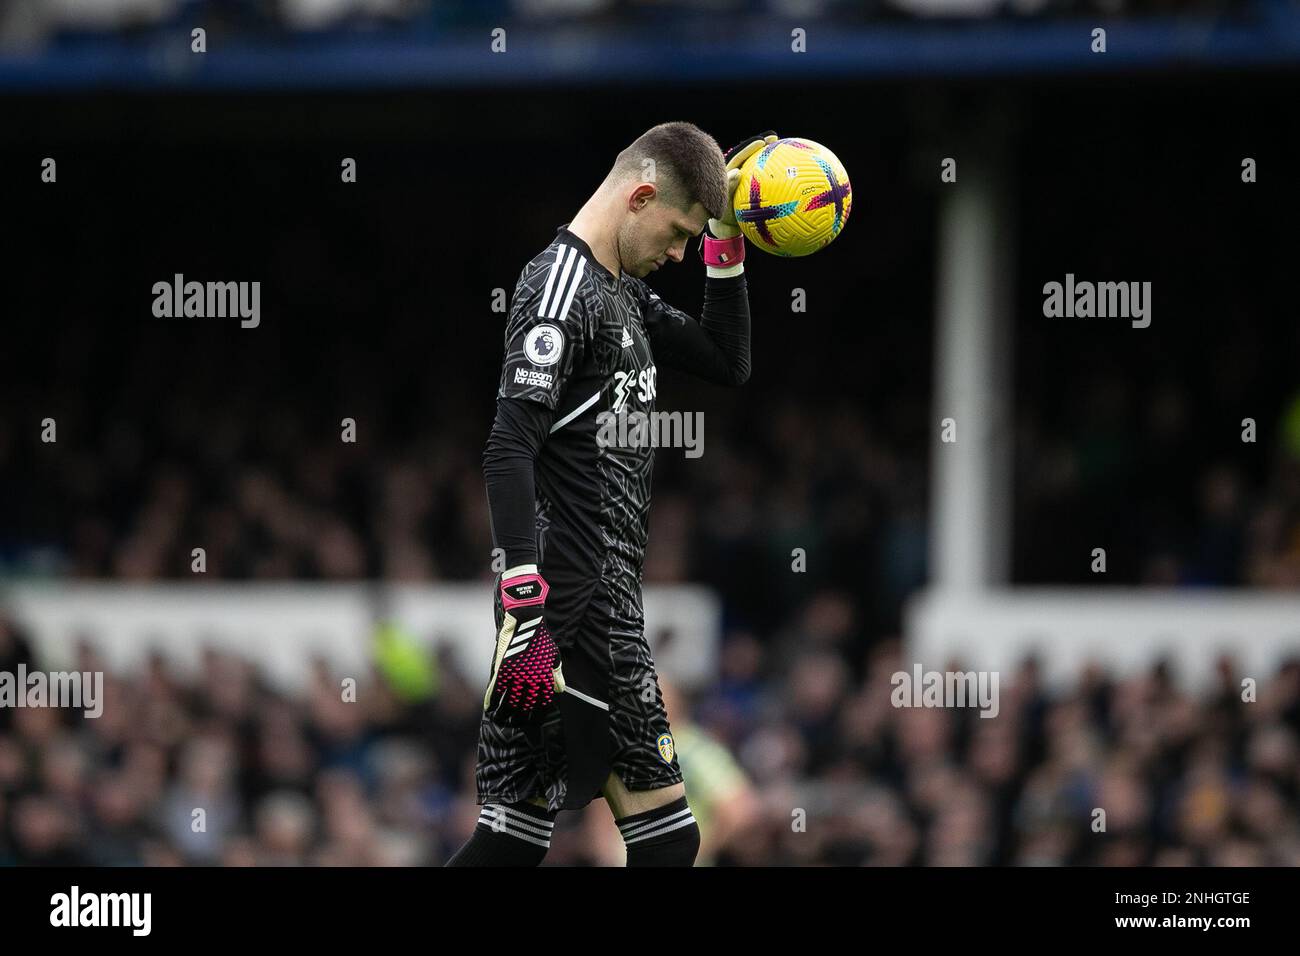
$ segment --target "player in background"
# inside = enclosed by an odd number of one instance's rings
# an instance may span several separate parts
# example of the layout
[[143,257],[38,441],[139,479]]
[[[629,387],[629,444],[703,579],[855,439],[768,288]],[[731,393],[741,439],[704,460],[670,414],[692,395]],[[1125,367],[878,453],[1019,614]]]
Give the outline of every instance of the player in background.
[[[776,136],[753,136],[724,156],[714,139],[690,123],[672,122],[650,128],[619,154],[605,181],[520,275],[508,320],[497,410],[483,460],[494,544],[506,554],[496,598],[498,636],[480,730],[476,776],[480,817],[473,834],[447,865],[536,865],[543,861],[558,810],[581,808],[598,796],[606,798],[626,844],[628,866],[693,865],[701,837],[689,807],[644,626],[641,591],[654,448],[646,441],[609,442],[600,428],[611,416],[654,413],[658,362],[722,385],[740,386],[750,375],[750,317],[744,270],[745,245],[735,221],[732,199],[742,162]],[[668,305],[641,280],[668,261],[682,262],[690,239],[704,232],[700,247],[707,273],[700,321]]]
[[736,759],[725,745],[693,720],[689,699],[668,680],[660,680],[666,711],[672,715],[675,749],[686,778],[687,797],[700,831],[700,843],[696,866],[714,866],[718,853],[733,845],[738,846],[762,826],[762,804],[756,791]]

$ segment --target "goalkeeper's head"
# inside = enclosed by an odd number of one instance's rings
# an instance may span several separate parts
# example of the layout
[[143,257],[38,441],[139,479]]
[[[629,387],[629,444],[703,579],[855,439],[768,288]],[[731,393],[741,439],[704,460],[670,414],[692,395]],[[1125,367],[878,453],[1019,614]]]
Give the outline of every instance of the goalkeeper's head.
[[593,205],[613,243],[623,271],[641,278],[670,260],[681,262],[689,239],[702,233],[710,218],[720,218],[728,202],[726,165],[722,150],[714,138],[689,122],[665,122],[646,131],[619,154],[609,174],[584,211]]

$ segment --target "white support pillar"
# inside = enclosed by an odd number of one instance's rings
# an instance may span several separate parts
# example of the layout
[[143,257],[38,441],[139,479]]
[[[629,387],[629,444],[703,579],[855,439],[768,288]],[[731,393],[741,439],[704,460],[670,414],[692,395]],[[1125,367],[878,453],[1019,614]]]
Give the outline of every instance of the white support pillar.
[[[1011,369],[1014,225],[1009,173],[994,159],[958,158],[957,182],[941,185],[938,239],[932,463],[930,580],[932,587],[970,591],[1007,583],[1010,573],[1013,430]],[[942,420],[954,419],[956,442],[942,442]]]

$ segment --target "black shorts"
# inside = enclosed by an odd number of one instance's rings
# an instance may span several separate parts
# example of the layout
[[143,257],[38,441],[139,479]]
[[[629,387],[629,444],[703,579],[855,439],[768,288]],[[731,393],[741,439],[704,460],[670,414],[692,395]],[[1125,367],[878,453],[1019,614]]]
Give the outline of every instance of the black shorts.
[[525,729],[501,725],[484,716],[480,726],[476,775],[477,802],[510,804],[541,796],[550,810],[581,808],[598,796],[612,770],[631,792],[660,789],[683,781],[652,657],[644,635],[644,621],[640,615],[616,614],[603,586],[597,589],[579,622],[559,626],[551,633],[562,653],[566,692],[558,696],[558,708],[543,724]]

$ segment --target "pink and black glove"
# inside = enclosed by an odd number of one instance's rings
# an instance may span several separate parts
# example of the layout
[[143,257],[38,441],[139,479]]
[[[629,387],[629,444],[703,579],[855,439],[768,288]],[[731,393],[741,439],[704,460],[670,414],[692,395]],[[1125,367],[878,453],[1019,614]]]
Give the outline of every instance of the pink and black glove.
[[500,585],[500,596],[504,614],[498,636],[491,677],[484,699],[484,712],[498,723],[515,726],[535,724],[543,720],[554,705],[556,695],[564,691],[561,656],[543,621],[544,606],[550,588],[532,564],[509,569],[504,573]]
[[743,263],[745,256],[745,244],[737,223],[735,195],[741,176],[741,168],[748,159],[765,147],[778,141],[778,135],[770,130],[746,138],[723,154],[726,160],[728,205],[720,219],[710,219],[701,246],[702,257],[711,274],[716,270],[729,270]]

